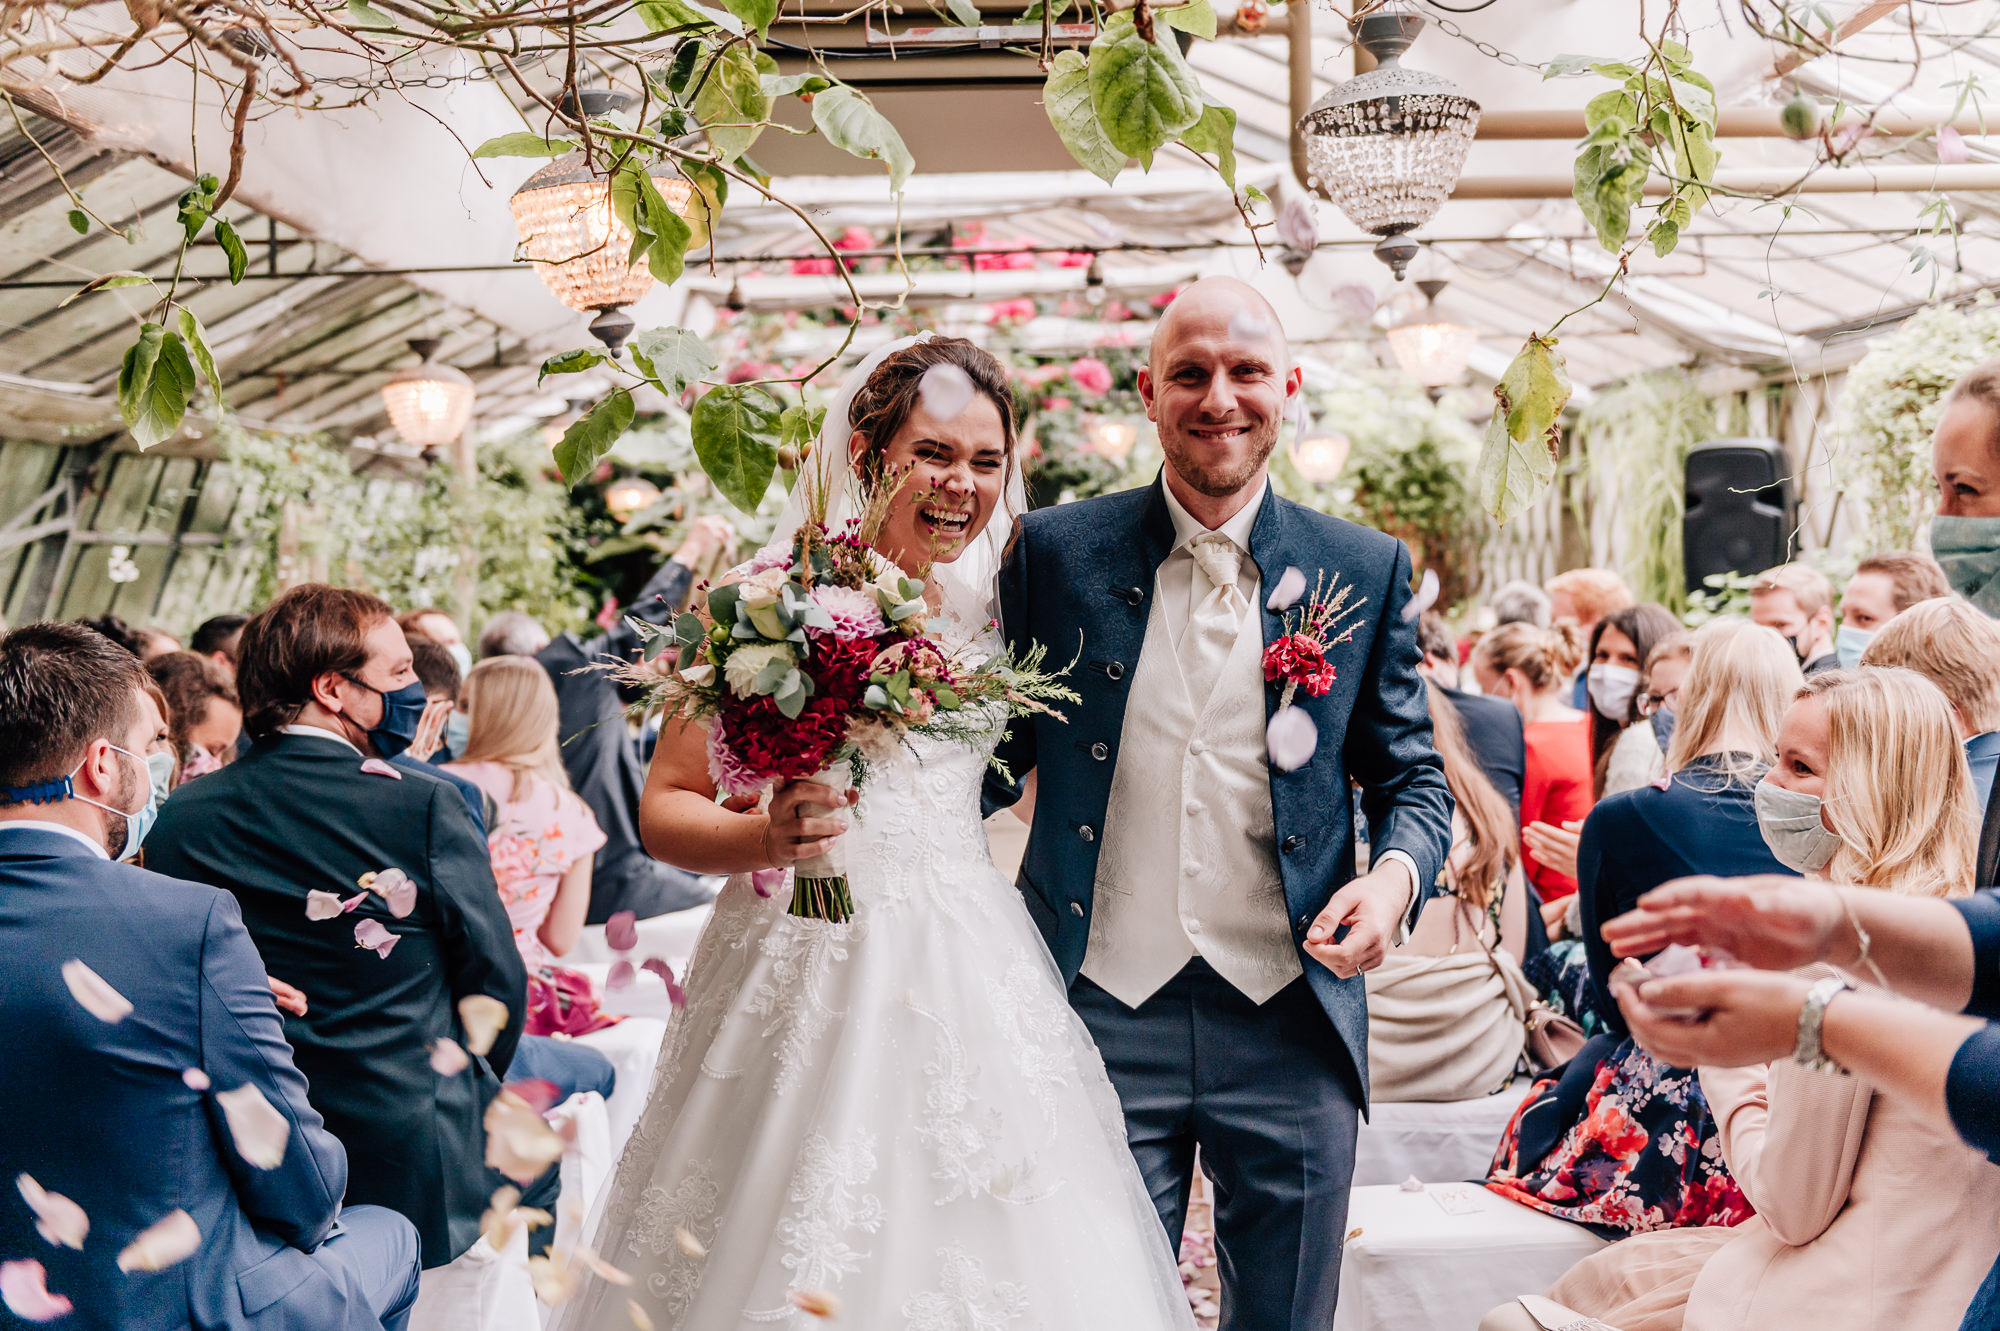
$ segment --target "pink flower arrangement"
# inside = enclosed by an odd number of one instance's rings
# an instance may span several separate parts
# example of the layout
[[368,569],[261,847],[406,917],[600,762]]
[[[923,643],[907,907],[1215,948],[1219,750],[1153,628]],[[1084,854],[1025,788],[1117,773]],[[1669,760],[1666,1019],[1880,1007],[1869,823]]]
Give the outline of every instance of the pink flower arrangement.
[[1090,251],[1074,251],[1056,254],[1052,256],[1057,266],[1066,268],[1087,267],[1095,256]]
[[762,379],[781,378],[786,375],[785,368],[773,362],[750,360],[744,360],[733,366],[726,377],[726,382],[730,384],[739,384]]
[[1053,396],[1043,399],[1042,404],[1043,410],[1054,411],[1068,410],[1074,406],[1073,401],[1066,397]]
[[835,273],[835,263],[831,257],[822,256],[795,259],[790,262],[791,275],[831,275]]
[[1012,323],[1023,323],[1035,317],[1037,311],[1035,302],[1027,297],[997,302],[987,306],[987,322],[995,324]]
[[1163,310],[1172,304],[1179,294],[1178,289],[1174,289],[1159,293],[1152,297],[1150,303],[1151,307],[1156,310]]
[[875,239],[871,232],[859,226],[849,226],[833,242],[834,248],[845,251],[867,250],[875,247]]
[[888,633],[888,625],[881,611],[877,596],[868,590],[821,584],[813,588],[810,595],[832,621],[834,636],[844,640],[871,639]]
[[1082,357],[1071,363],[1067,372],[1069,378],[1079,389],[1093,396],[1099,396],[1109,391],[1112,386],[1112,377],[1109,368],[1100,360],[1093,357]]
[[1101,318],[1105,322],[1120,322],[1133,318],[1133,312],[1123,301],[1113,299],[1107,302],[1102,308]]

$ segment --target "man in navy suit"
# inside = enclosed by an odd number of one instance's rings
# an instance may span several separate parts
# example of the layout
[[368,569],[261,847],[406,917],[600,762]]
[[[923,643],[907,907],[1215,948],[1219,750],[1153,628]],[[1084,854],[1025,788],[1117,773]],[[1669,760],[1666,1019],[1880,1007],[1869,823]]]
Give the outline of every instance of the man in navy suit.
[[[1016,774],[1036,773],[1036,808],[1019,884],[1101,1052],[1126,1114],[1129,1141],[1171,1241],[1181,1237],[1197,1146],[1214,1185],[1224,1331],[1322,1331],[1332,1323],[1359,1111],[1366,1100],[1366,1006],[1362,980],[1421,907],[1449,848],[1452,804],[1431,735],[1409,603],[1411,559],[1399,541],[1277,498],[1267,483],[1267,458],[1302,382],[1270,304],[1244,283],[1217,277],[1189,286],[1163,316],[1138,385],[1167,461],[1152,487],[1026,514],[1000,574],[1001,621],[1012,643],[1082,651],[1078,706],[1014,723],[999,752]],[[1265,647],[1294,629],[1316,588],[1344,599],[1319,672],[1281,725],[1312,732],[1280,768],[1266,757],[1267,725],[1280,704],[1282,680],[1265,680]],[[1358,878],[1349,780],[1360,783],[1374,861]],[[1292,623],[1269,604],[1291,596]],[[1017,793],[995,783],[994,804]]]
[[[307,1100],[257,954],[230,894],[114,861],[137,850],[151,817],[145,748],[164,728],[136,658],[79,624],[37,623],[0,638],[0,953],[8,958],[0,973],[0,1154],[0,1261],[41,1263],[48,1292],[74,1305],[59,1324],[100,1329],[268,1328],[272,1331],[402,1331],[418,1290],[418,1235],[406,1219],[378,1206],[341,1207],[348,1157]],[[170,1249],[140,1263],[123,1255],[149,1229]]]

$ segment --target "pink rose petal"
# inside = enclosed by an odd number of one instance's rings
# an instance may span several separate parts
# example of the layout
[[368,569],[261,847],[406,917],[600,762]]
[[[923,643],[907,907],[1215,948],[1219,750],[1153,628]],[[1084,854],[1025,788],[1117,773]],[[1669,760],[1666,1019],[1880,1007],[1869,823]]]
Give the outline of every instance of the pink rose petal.
[[73,1311],[73,1303],[66,1297],[46,1290],[46,1271],[40,1262],[34,1260],[0,1261],[0,1300],[10,1312],[26,1321],[45,1322],[64,1316]]
[[1969,150],[1962,135],[1951,125],[1943,125],[1936,131],[1936,152],[1940,163],[1955,164],[1963,163],[1969,161]]
[[1402,619],[1407,622],[1415,620],[1437,602],[1440,586],[1437,574],[1433,569],[1426,568],[1416,592],[1402,610]]
[[134,1005],[80,960],[73,959],[64,963],[61,969],[62,976],[73,997],[90,1014],[108,1024],[115,1024],[131,1013]]
[[608,947],[615,951],[623,952],[632,950],[637,946],[636,915],[633,910],[622,910],[612,914],[605,922],[605,938]]
[[613,964],[605,980],[606,991],[620,991],[631,987],[636,979],[634,966],[629,960],[621,959]]
[[305,910],[308,919],[316,922],[334,918],[341,914],[345,908],[341,899],[336,894],[312,888],[308,893]]
[[488,1105],[483,1121],[487,1137],[484,1162],[521,1185],[532,1182],[561,1157],[563,1141],[531,1103],[503,1087]]
[[361,763],[360,770],[364,773],[388,777],[398,780],[402,779],[402,774],[391,764],[379,758],[368,758]]
[[1648,973],[1652,978],[1665,978],[1696,973],[1703,969],[1700,953],[1694,948],[1680,944],[1673,944],[1664,949],[1644,964]]
[[196,1068],[187,1068],[182,1075],[182,1079],[185,1085],[196,1091],[206,1091],[211,1086],[211,1079],[203,1070]]
[[553,1082],[540,1078],[526,1078],[506,1083],[505,1089],[519,1096],[535,1108],[538,1113],[547,1114],[557,1103],[559,1089]]
[[127,1273],[137,1271],[154,1272],[173,1266],[194,1253],[200,1245],[201,1235],[192,1217],[184,1210],[176,1209],[138,1235],[118,1256],[117,1267]]
[[685,1008],[686,997],[670,966],[665,960],[658,957],[650,957],[641,963],[640,969],[651,972],[659,976],[666,988],[672,1005],[677,1009]]
[[1291,771],[1303,766],[1310,760],[1317,746],[1318,736],[1316,725],[1308,714],[1298,707],[1291,706],[1280,709],[1273,715],[1267,728],[1267,746],[1271,763],[1281,771]]
[[429,1061],[433,1070],[441,1076],[455,1076],[469,1066],[470,1060],[464,1049],[449,1037],[441,1037],[434,1043]]
[[459,1000],[458,1009],[465,1037],[464,1046],[467,1052],[476,1056],[485,1056],[510,1021],[510,1011],[501,1000],[485,994],[474,994]]
[[372,919],[362,919],[355,927],[356,947],[375,951],[378,957],[386,958],[400,940],[399,936],[392,933],[379,921]]
[[238,1153],[253,1167],[266,1170],[276,1168],[284,1159],[290,1131],[289,1120],[272,1106],[255,1083],[247,1083],[232,1091],[217,1092],[215,1098],[223,1110],[226,1122]]
[[417,889],[415,883],[400,869],[391,868],[380,871],[368,885],[368,890],[384,898],[393,916],[397,918],[405,918],[411,914],[415,905]]
[[68,1197],[45,1190],[29,1174],[23,1173],[16,1178],[17,1188],[37,1218],[37,1231],[49,1244],[81,1250],[89,1230],[89,1221],[81,1206]]
[[750,876],[752,888],[762,898],[770,898],[783,883],[785,870],[773,868],[753,871]]
[[1281,613],[1291,608],[1305,591],[1305,574],[1295,566],[1287,566],[1274,588],[1267,602],[1267,609]]
[[790,1293],[790,1302],[795,1308],[816,1318],[832,1320],[839,1318],[841,1307],[840,1299],[831,1292],[822,1289],[804,1290],[794,1289]]
[[350,913],[367,900],[369,893],[365,890],[340,902],[340,906],[343,913]]
[[963,369],[951,363],[939,363],[926,370],[919,383],[920,402],[926,412],[940,422],[949,422],[957,419],[971,403],[976,390],[972,381]]

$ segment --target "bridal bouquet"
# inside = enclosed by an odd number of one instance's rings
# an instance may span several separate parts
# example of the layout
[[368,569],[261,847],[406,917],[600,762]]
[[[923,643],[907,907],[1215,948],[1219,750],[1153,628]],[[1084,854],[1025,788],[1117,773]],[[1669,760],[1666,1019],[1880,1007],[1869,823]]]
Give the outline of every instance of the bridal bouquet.
[[[1045,652],[1039,645],[1016,659],[1008,652],[972,665],[930,636],[922,585],[870,547],[896,487],[890,477],[861,516],[832,531],[821,519],[802,522],[788,548],[769,549],[745,567],[740,580],[704,589],[670,627],[634,621],[648,663],[674,651],[671,672],[647,675],[654,701],[684,717],[709,724],[708,767],[718,789],[728,795],[758,795],[772,785],[809,778],[838,790],[861,786],[870,768],[914,735],[973,742],[994,723],[996,708],[1013,717],[1077,699],[1043,664]],[[797,865],[790,913],[840,923],[854,909],[836,843],[834,852]],[[831,811],[806,804],[807,817]],[[823,519],[825,502],[808,508]]]

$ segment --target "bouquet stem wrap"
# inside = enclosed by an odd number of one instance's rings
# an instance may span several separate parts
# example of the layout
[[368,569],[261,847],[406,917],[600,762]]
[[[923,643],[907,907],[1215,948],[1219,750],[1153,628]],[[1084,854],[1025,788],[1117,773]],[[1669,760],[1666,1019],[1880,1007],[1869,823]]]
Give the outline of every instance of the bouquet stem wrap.
[[[788,913],[793,916],[844,923],[852,917],[853,904],[844,866],[844,840],[837,839],[829,853],[799,861],[794,867],[793,893]],[[843,793],[852,787],[852,769],[847,762],[841,760],[812,778],[813,782]],[[805,817],[821,818],[836,813],[838,809],[807,802],[798,807]]]

